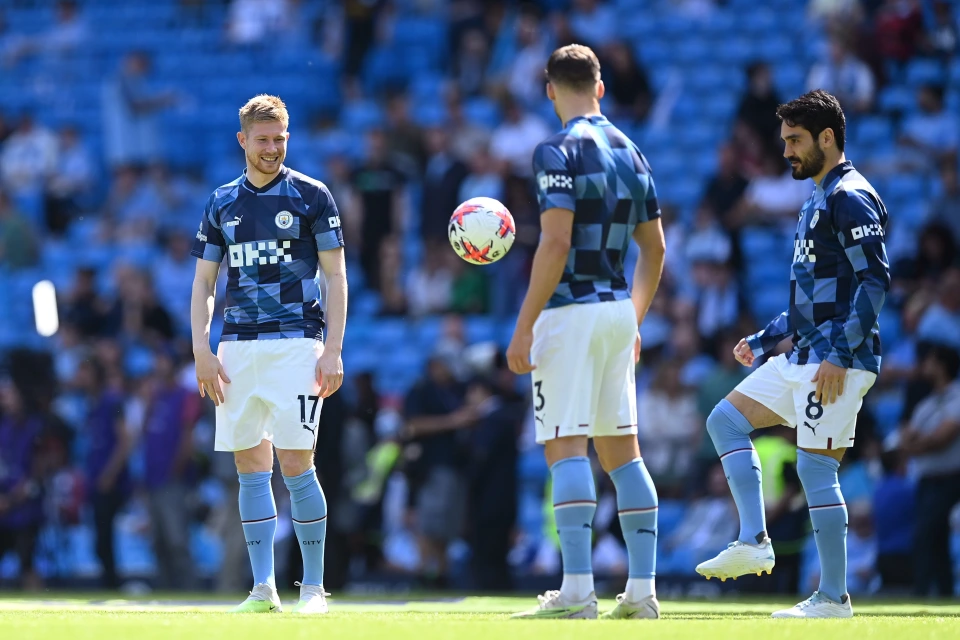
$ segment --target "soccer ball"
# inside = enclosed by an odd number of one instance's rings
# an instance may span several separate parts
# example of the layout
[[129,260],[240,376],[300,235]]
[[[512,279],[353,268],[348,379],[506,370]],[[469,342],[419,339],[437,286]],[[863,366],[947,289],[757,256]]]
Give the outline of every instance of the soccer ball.
[[451,245],[459,256],[468,262],[478,265],[490,264],[502,258],[510,249],[514,243],[516,230],[512,216],[503,204],[493,198],[477,197],[466,201],[457,207],[450,219],[448,230],[448,235]]

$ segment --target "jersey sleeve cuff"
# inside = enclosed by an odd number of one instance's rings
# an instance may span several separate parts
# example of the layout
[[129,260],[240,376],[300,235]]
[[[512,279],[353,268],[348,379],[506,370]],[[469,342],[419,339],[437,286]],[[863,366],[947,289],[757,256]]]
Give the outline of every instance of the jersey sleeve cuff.
[[746,341],[751,350],[754,357],[758,357],[763,355],[764,351],[760,337],[762,332],[754,334],[746,338]]
[[316,234],[315,235],[316,246],[318,251],[325,251],[340,248],[344,246],[342,235],[337,231],[332,230]]
[[222,262],[225,252],[218,247],[210,245],[206,245],[202,251],[195,249],[191,251],[191,255],[197,258],[213,262],[220,263]]

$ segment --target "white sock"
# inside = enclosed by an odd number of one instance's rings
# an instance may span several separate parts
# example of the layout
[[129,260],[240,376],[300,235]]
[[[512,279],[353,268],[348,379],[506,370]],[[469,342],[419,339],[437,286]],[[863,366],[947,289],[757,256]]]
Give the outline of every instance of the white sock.
[[635,603],[639,602],[645,598],[656,595],[655,582],[654,578],[628,578],[625,594],[627,601]]
[[564,600],[569,604],[582,604],[588,601],[594,592],[594,578],[592,573],[590,574],[564,574],[561,589],[561,594]]

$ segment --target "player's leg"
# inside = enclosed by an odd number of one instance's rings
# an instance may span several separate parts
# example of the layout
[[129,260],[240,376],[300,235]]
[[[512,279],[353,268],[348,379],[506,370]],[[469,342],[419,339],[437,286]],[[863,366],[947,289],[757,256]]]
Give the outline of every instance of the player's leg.
[[535,327],[531,361],[537,366],[532,375],[537,441],[543,444],[552,479],[552,496],[563,565],[563,581],[560,591],[549,591],[541,597],[537,609],[521,613],[518,617],[571,618],[595,618],[597,614],[592,568],[592,525],[596,507],[596,491],[591,467],[587,454],[587,439],[593,382],[588,346],[582,338],[592,331],[590,314],[576,305],[544,312]]
[[281,606],[276,589],[274,567],[274,540],[277,523],[277,512],[271,485],[273,462],[273,449],[264,428],[268,411],[258,391],[256,367],[261,344],[254,341],[232,342],[222,342],[218,348],[218,356],[232,382],[223,385],[224,401],[216,409],[215,450],[233,452],[239,480],[238,503],[243,530],[254,579],[254,586],[248,598],[232,611],[237,612],[280,612]]
[[806,496],[821,567],[821,577],[818,589],[811,598],[787,610],[775,612],[773,617],[851,617],[853,612],[846,586],[847,557],[846,552],[847,512],[838,477],[839,467],[845,448],[853,444],[855,436],[856,418],[862,404],[862,399],[877,377],[868,371],[852,370],[847,371],[844,393],[833,403],[825,405],[817,399],[812,378],[819,365],[793,366],[793,375],[798,383],[795,399],[795,410],[803,427],[798,427],[798,447],[797,472]]
[[792,383],[784,377],[781,370],[786,363],[785,357],[780,356],[767,362],[754,372],[716,406],[707,419],[707,430],[720,457],[740,517],[740,533],[737,540],[717,556],[698,565],[697,572],[706,577],[718,577],[721,581],[753,573],[759,574],[772,572],[775,560],[773,549],[767,536],[762,489],[762,473],[760,461],[750,437],[752,430],[782,424],[795,425]]
[[271,381],[264,391],[271,407],[273,437],[284,481],[290,493],[293,526],[301,550],[304,572],[301,584],[301,597],[293,613],[326,613],[327,609],[323,588],[324,558],[327,524],[327,502],[319,482],[314,464],[314,451],[317,436],[318,420],[322,406],[316,375],[316,364],[324,348],[320,341],[304,339],[277,340],[269,352],[268,370],[278,372],[271,377]]
[[656,489],[643,461],[637,439],[637,420],[634,346],[636,334],[636,317],[632,301],[604,304],[603,329],[596,334],[603,340],[604,363],[601,368],[596,407],[596,421],[592,433],[597,454],[602,467],[615,485],[619,519],[628,553],[628,578],[625,591],[618,599],[617,607],[602,617],[616,619],[659,618],[659,603],[656,598],[655,581],[657,538],[658,499]]

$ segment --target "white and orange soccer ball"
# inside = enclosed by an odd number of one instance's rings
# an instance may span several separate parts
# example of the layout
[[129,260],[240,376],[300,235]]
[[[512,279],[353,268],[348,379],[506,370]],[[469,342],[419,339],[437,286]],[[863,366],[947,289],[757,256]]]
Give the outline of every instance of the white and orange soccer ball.
[[516,229],[513,217],[504,205],[495,199],[484,197],[475,197],[458,206],[451,217],[448,228],[448,237],[453,248],[460,257],[470,263],[480,265],[490,264],[502,258],[511,248],[515,239]]

